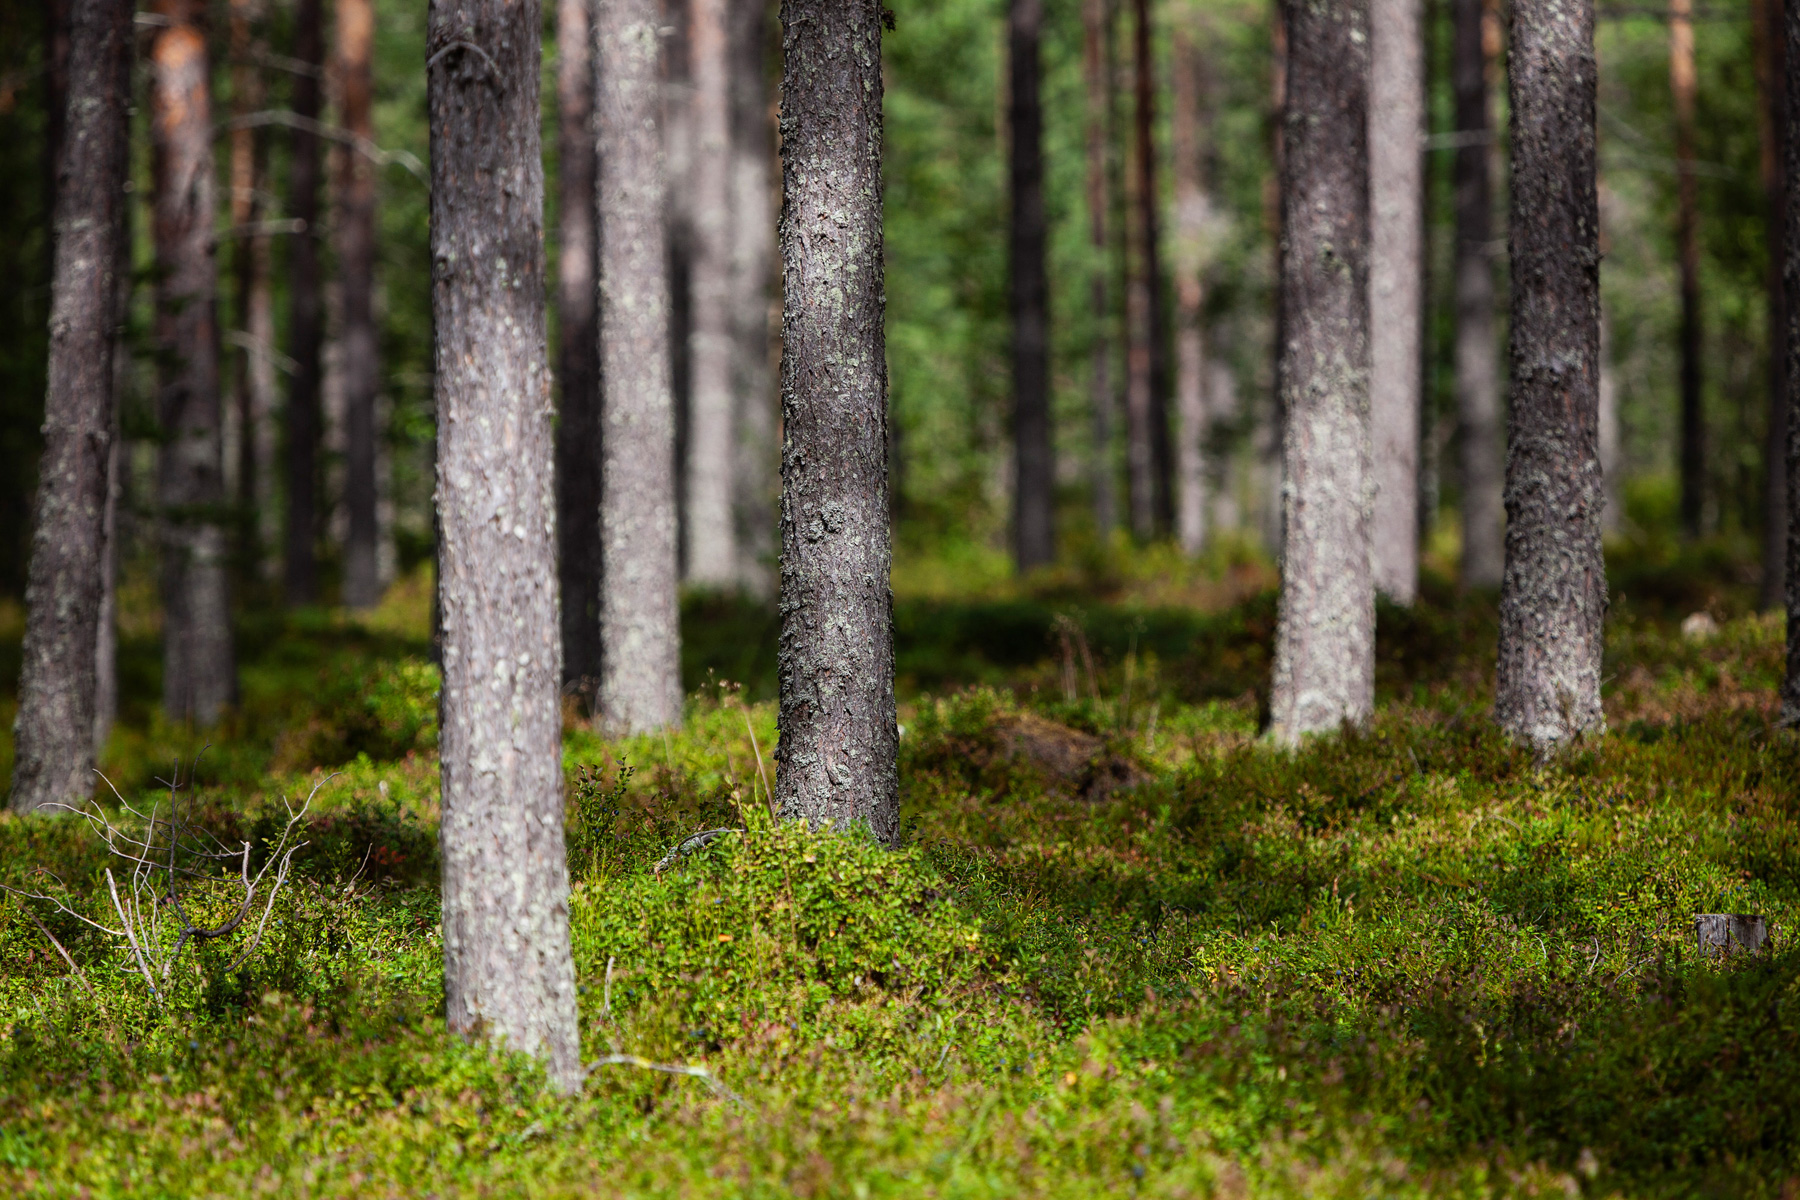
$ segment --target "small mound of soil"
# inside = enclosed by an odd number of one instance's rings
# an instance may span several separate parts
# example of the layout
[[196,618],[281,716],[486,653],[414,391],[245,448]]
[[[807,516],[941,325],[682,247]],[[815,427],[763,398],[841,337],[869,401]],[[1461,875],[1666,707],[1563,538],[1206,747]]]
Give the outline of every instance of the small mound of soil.
[[995,726],[1000,752],[1013,760],[1024,760],[1043,774],[1052,791],[1093,802],[1107,799],[1112,793],[1148,781],[1149,775],[1126,757],[1107,751],[1105,740],[1032,713],[1016,713],[1001,718]]

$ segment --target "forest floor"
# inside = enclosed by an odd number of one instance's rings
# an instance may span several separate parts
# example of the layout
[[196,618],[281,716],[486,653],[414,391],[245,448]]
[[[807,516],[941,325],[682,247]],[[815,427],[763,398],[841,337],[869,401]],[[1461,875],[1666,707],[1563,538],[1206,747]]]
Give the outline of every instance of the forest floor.
[[[1489,721],[1495,602],[1431,580],[1415,610],[1381,609],[1378,715],[1368,728],[1282,752],[1257,739],[1275,608],[1266,565],[1218,560],[1183,581],[1158,568],[956,591],[952,567],[896,573],[904,849],[896,853],[771,822],[773,616],[754,604],[696,599],[687,605],[688,724],[670,737],[607,741],[571,709],[567,727],[573,936],[585,1054],[703,1068],[705,1077],[604,1064],[577,1099],[548,1094],[532,1062],[444,1033],[437,917],[435,706],[425,579],[408,580],[372,618],[322,612],[244,622],[242,704],[175,799],[225,841],[266,846],[286,821],[280,800],[318,791],[255,954],[231,968],[248,932],[190,947],[153,1001],[129,946],[40,900],[0,900],[0,1189],[18,1195],[1219,1196],[1800,1197],[1800,740],[1774,727],[1783,623],[1752,612],[1744,570],[1727,555],[1615,554],[1606,684],[1609,731],[1544,767],[1501,740]],[[127,594],[121,662],[126,706],[104,766],[121,793],[142,807],[195,739],[156,720],[156,642],[147,596]],[[0,879],[115,926],[102,849],[81,821],[0,817]],[[1692,931],[1699,912],[1761,913],[1774,941],[1760,956],[1700,959]],[[184,897],[195,914],[230,914],[228,879],[195,878]],[[741,828],[655,874],[650,868],[687,834],[721,825]],[[0,671],[16,676],[17,610],[0,615]]]

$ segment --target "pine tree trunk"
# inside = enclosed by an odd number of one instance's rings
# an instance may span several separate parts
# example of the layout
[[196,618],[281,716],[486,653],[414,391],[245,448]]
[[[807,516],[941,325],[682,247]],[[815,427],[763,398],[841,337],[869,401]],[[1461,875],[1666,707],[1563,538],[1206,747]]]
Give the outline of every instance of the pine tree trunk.
[[1785,456],[1788,416],[1785,338],[1786,314],[1781,274],[1785,253],[1785,185],[1781,143],[1787,114],[1783,82],[1787,65],[1782,25],[1785,0],[1754,0],[1762,183],[1765,189],[1768,253],[1767,278],[1768,367],[1769,375],[1765,450],[1764,521],[1760,607],[1769,612],[1782,607],[1786,569],[1787,511]]
[[1054,560],[1054,484],[1049,371],[1049,288],[1046,264],[1047,242],[1040,92],[1040,48],[1043,0],[1009,0],[1010,130],[1010,290],[1013,342],[1015,488],[1014,545],[1016,566],[1021,573]]
[[1459,427],[1463,537],[1461,573],[1465,586],[1484,588],[1500,584],[1504,565],[1501,422],[1498,351],[1494,318],[1494,278],[1490,252],[1492,199],[1491,162],[1492,122],[1484,44],[1483,0],[1451,0],[1453,17],[1452,81],[1458,142],[1454,166],[1455,250],[1455,389]]
[[[1125,411],[1127,506],[1132,536],[1142,543],[1155,537],[1157,505],[1154,421],[1155,411],[1153,359],[1153,281],[1150,276],[1143,222],[1147,208],[1142,199],[1144,173],[1137,163],[1144,149],[1136,136],[1138,124],[1135,120],[1123,185],[1125,352]],[[1140,68],[1134,59],[1130,69],[1134,79]]]
[[1621,477],[1623,465],[1622,433],[1616,376],[1612,368],[1610,323],[1604,303],[1601,303],[1599,323],[1599,369],[1597,389],[1597,442],[1603,482],[1604,510],[1602,521],[1602,533],[1616,533],[1622,523]]
[[[261,198],[268,186],[267,148],[255,129],[245,126],[233,129],[230,142],[231,220],[237,231],[233,246],[240,328],[231,338],[237,347],[235,389],[238,441],[231,449],[237,460],[237,490],[233,499],[237,510],[238,554],[242,568],[250,578],[262,573],[264,549],[269,543],[264,526],[272,507],[273,491],[269,475],[274,450],[273,419],[275,400],[274,323],[271,280],[272,252],[270,236],[245,230],[267,214]],[[232,0],[230,20],[233,117],[241,118],[263,107],[267,95],[252,58],[252,7],[248,0]]]
[[[1800,122],[1789,120],[1781,123],[1782,211],[1783,230],[1781,268],[1784,317],[1781,342],[1773,349],[1785,355],[1785,406],[1790,415],[1795,409],[1793,390],[1800,377]],[[1786,552],[1785,556],[1786,671],[1781,693],[1780,723],[1788,728],[1800,724],[1800,512],[1800,420],[1787,420],[1784,462],[1786,477]],[[1800,3],[1785,3],[1779,24],[1783,56],[1781,73],[1776,85],[1781,91],[1787,114],[1800,114]]]
[[1084,60],[1087,106],[1086,135],[1087,198],[1092,264],[1089,277],[1089,303],[1094,324],[1089,387],[1093,442],[1090,472],[1095,529],[1103,545],[1110,537],[1118,519],[1112,436],[1115,408],[1112,377],[1113,321],[1107,286],[1107,264],[1111,255],[1110,217],[1112,202],[1110,179],[1113,91],[1110,0],[1083,0]]
[[[338,258],[343,310],[342,339],[346,447],[345,502],[348,516],[344,563],[343,602],[352,609],[367,609],[380,602],[381,586],[378,546],[377,433],[378,351],[374,312],[374,264],[376,255],[375,166],[366,155],[346,149],[341,158]],[[336,0],[337,53],[342,77],[343,125],[348,133],[369,143],[373,141],[373,42],[374,8],[372,0]]]
[[1207,233],[1209,202],[1204,186],[1202,131],[1203,63],[1190,31],[1182,25],[1174,33],[1172,141],[1176,228],[1172,256],[1176,279],[1176,532],[1179,545],[1189,554],[1199,554],[1206,538],[1206,487],[1204,447],[1208,421],[1205,400],[1206,357],[1202,324],[1204,243]]
[[[323,229],[320,219],[321,144],[318,137],[302,128],[291,132],[290,211],[300,228],[291,241],[289,292],[289,355],[294,361],[285,420],[285,486],[287,505],[284,553],[285,598],[290,607],[316,603],[319,597],[317,555],[319,449],[322,425],[320,398],[322,328],[319,247]],[[321,0],[297,0],[295,12],[295,57],[310,70],[295,75],[292,107],[302,123],[319,121],[323,45]]]
[[[122,435],[122,411],[134,399],[132,385],[134,375],[127,330],[134,293],[134,194],[126,193],[119,202],[119,232],[116,239],[112,366],[111,430],[107,487],[102,521],[101,594],[96,643],[94,725],[93,742],[96,761],[102,758],[118,715],[119,699],[117,616],[118,575],[127,531],[127,513],[120,507],[128,502],[130,450]],[[129,98],[134,95],[134,56],[129,33],[125,35],[126,48],[115,56],[119,95]],[[120,152],[127,161],[120,169],[122,182],[130,178],[130,116],[126,116]]]
[[771,288],[773,280],[775,236],[771,165],[773,160],[766,57],[770,42],[767,4],[762,0],[729,0],[731,95],[731,211],[733,220],[730,313],[734,350],[733,388],[736,407],[736,466],[739,587],[752,596],[766,599],[774,592],[779,454],[775,431],[776,398],[771,385],[770,357]]
[[1595,135],[1596,89],[1592,0],[1513,0],[1510,65],[1512,174],[1509,235],[1512,287],[1510,335],[1511,404],[1506,494],[1507,526],[1495,711],[1501,729],[1543,754],[1605,725],[1600,700],[1602,637],[1607,598],[1601,537],[1604,498],[1598,450],[1599,257]]
[[1369,97],[1370,281],[1370,411],[1375,490],[1371,526],[1374,577],[1377,590],[1399,604],[1410,605],[1416,596],[1418,576],[1418,457],[1420,425],[1422,302],[1424,79],[1420,0],[1372,0],[1370,9],[1371,69]]
[[559,650],[555,554],[551,380],[547,362],[540,129],[540,9],[535,0],[438,0],[431,6],[427,37],[436,402],[438,418],[439,599],[443,627],[441,712],[443,929],[447,1024],[460,1033],[487,1031],[517,1049],[545,1056],[553,1084],[572,1093],[582,1082],[575,987],[570,950],[560,751]]
[[1364,0],[1326,6],[1303,0],[1287,0],[1288,90],[1283,125],[1282,355],[1279,373],[1284,414],[1284,541],[1271,705],[1271,733],[1278,742],[1295,745],[1303,736],[1365,719],[1373,707],[1374,596],[1369,548],[1370,512],[1367,91],[1369,72],[1368,13]]
[[207,54],[201,0],[159,0],[156,11],[169,22],[158,29],[152,44],[151,119],[154,185],[153,239],[157,254],[157,337],[161,367],[159,414],[164,441],[159,452],[158,502],[163,575],[164,705],[169,718],[210,725],[236,697],[228,593],[217,332],[215,321],[217,278],[214,250],[215,195]]
[[1696,84],[1691,0],[1670,0],[1670,75],[1676,122],[1677,210],[1677,241],[1680,278],[1679,365],[1680,403],[1680,517],[1683,533],[1692,539],[1702,533],[1706,485],[1705,425],[1702,404],[1702,362],[1703,345],[1699,287],[1698,190],[1694,162]]
[[601,672],[600,711],[607,722],[623,731],[636,732],[678,725],[682,719],[674,423],[670,372],[669,301],[665,259],[665,203],[662,144],[657,116],[660,109],[658,14],[655,0],[597,0],[595,29],[596,121],[599,148],[597,225],[600,253],[599,348],[603,398]]
[[70,10],[67,107],[55,189],[50,342],[42,456],[34,515],[10,807],[17,812],[82,801],[92,793],[96,718],[96,662],[104,593],[105,524],[114,423],[113,352],[128,151],[128,56],[131,46],[131,5],[118,0],[74,0]]
[[595,233],[595,138],[593,118],[592,0],[558,0],[557,31],[558,71],[558,302],[560,403],[555,437],[563,666],[563,679],[591,702],[599,682],[600,516],[598,330],[596,322],[597,253]]
[[1155,100],[1157,95],[1151,6],[1149,0],[1133,0],[1134,166],[1136,174],[1135,200],[1138,208],[1136,230],[1145,344],[1147,348],[1147,403],[1152,533],[1166,533],[1174,527],[1173,453],[1168,407],[1170,367],[1169,331],[1164,306],[1160,253],[1160,192],[1157,180],[1157,157]]
[[785,0],[783,8],[783,206],[780,235],[784,274],[782,397],[784,417],[777,800],[784,816],[840,827],[863,823],[885,845],[899,840],[891,601],[883,278],[881,8],[879,0]]

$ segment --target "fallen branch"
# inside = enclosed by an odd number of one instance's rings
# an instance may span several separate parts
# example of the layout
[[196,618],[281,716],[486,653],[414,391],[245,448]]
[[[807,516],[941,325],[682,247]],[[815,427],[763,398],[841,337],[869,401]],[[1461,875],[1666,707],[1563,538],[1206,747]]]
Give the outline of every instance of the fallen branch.
[[625,1054],[611,1054],[598,1059],[587,1068],[588,1074],[604,1066],[628,1066],[669,1074],[682,1075],[702,1080],[719,1095],[736,1103],[749,1111],[753,1111],[747,1101],[729,1088],[706,1068],[677,1064],[657,1063],[638,1056]]

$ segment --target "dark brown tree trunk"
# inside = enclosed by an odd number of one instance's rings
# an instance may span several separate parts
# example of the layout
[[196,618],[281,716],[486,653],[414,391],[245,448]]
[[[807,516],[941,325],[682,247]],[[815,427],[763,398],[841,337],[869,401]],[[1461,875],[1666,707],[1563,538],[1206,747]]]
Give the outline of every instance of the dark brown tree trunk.
[[597,255],[595,233],[595,147],[593,117],[592,0],[559,0],[557,12],[558,80],[558,300],[560,401],[556,438],[556,461],[563,666],[564,680],[592,703],[599,682],[600,488],[598,337],[596,318]]
[[1278,742],[1295,745],[1303,736],[1366,718],[1373,706],[1374,596],[1369,548],[1370,494],[1368,287],[1368,116],[1369,36],[1367,0],[1328,5],[1289,0],[1284,6],[1288,48],[1287,97],[1283,125],[1282,357],[1279,373],[1284,414],[1284,538],[1271,707],[1271,733]]
[[1670,74],[1676,121],[1677,231],[1681,310],[1679,327],[1680,439],[1680,516],[1683,533],[1691,538],[1701,535],[1705,508],[1706,475],[1705,425],[1702,404],[1702,363],[1703,344],[1699,284],[1698,192],[1694,161],[1696,79],[1691,0],[1670,0]]
[[[1785,355],[1786,410],[1791,414],[1795,411],[1794,388],[1800,380],[1800,122],[1789,120],[1780,125],[1783,205],[1782,269],[1783,326],[1781,343],[1773,349]],[[1781,696],[1780,724],[1789,727],[1800,725],[1800,513],[1800,420],[1787,420],[1784,465],[1786,476],[1786,572],[1785,589],[1787,661]],[[1779,23],[1784,65],[1778,82],[1787,114],[1800,114],[1800,3],[1786,3]]]
[[1418,571],[1418,454],[1420,439],[1423,211],[1422,144],[1425,123],[1424,50],[1419,0],[1371,0],[1370,150],[1371,418],[1374,496],[1371,535],[1376,590],[1398,603],[1410,605],[1416,596]]
[[862,823],[885,845],[899,841],[894,693],[883,287],[881,5],[879,0],[783,0],[783,206],[779,236],[784,269],[782,396],[784,417],[777,800],[783,816],[840,827]]
[[[1148,242],[1143,227],[1147,207],[1143,202],[1144,173],[1139,165],[1143,147],[1136,135],[1140,123],[1134,119],[1123,185],[1123,231],[1125,378],[1126,471],[1128,515],[1132,536],[1142,543],[1155,537],[1157,526],[1154,347],[1154,282],[1144,250]],[[1134,56],[1130,69],[1134,81],[1141,68]]]
[[159,456],[158,502],[163,575],[164,705],[169,718],[210,725],[236,697],[228,592],[216,310],[217,275],[214,254],[215,196],[207,52],[201,0],[160,0],[155,11],[168,22],[157,30],[152,46],[151,117],[154,187],[153,239],[158,259],[157,332],[161,369],[159,413],[163,441]]
[[1011,220],[1010,227],[1010,289],[1013,331],[1015,491],[1014,544],[1016,566],[1022,573],[1054,560],[1054,487],[1049,368],[1049,288],[1046,264],[1047,225],[1045,208],[1039,63],[1043,0],[1010,0],[1009,19],[1010,98],[1009,103]]
[[[227,448],[236,458],[237,555],[246,577],[260,576],[265,542],[263,526],[273,496],[267,473],[272,463],[275,380],[273,296],[271,286],[271,238],[265,233],[251,231],[267,209],[260,198],[267,188],[267,153],[257,130],[242,122],[230,132],[230,205],[239,328],[233,332],[235,370],[236,445]],[[241,119],[262,108],[266,92],[253,60],[252,7],[248,0],[234,0],[229,11],[233,118]]]
[[1155,131],[1156,74],[1152,46],[1152,18],[1149,0],[1133,0],[1133,81],[1134,87],[1133,164],[1137,215],[1135,230],[1142,312],[1139,316],[1147,361],[1145,410],[1148,424],[1150,487],[1153,533],[1168,532],[1174,523],[1173,464],[1168,407],[1170,350],[1168,324],[1164,310],[1160,257],[1160,194],[1158,188]]
[[1761,605],[1766,612],[1782,606],[1786,573],[1787,507],[1785,459],[1786,429],[1788,423],[1786,357],[1783,348],[1786,319],[1781,273],[1785,255],[1785,185],[1781,141],[1787,124],[1784,88],[1786,57],[1783,38],[1784,0],[1754,0],[1756,31],[1762,180],[1765,188],[1768,255],[1767,298],[1769,388],[1765,448],[1764,524]]
[[1179,546],[1190,555],[1200,553],[1206,540],[1206,483],[1205,442],[1208,420],[1205,398],[1207,365],[1203,324],[1204,274],[1210,203],[1205,184],[1205,64],[1192,30],[1183,24],[1174,31],[1172,63],[1172,170],[1175,194],[1175,232],[1171,256],[1175,273],[1176,323],[1176,533]]
[[[373,303],[376,248],[375,165],[365,153],[343,153],[338,238],[339,275],[343,299],[343,372],[346,412],[345,502],[348,515],[344,565],[343,602],[355,610],[377,605],[381,597],[377,480],[377,436],[378,350]],[[336,0],[337,56],[342,76],[343,125],[348,133],[368,144],[373,141],[373,29],[375,17],[372,0]]]
[[779,450],[776,444],[776,399],[771,383],[770,334],[775,237],[772,128],[766,60],[771,41],[768,5],[762,0],[730,0],[732,207],[731,311],[737,432],[735,478],[737,486],[739,584],[749,594],[766,599],[773,592],[776,549]]
[[1462,580],[1466,586],[1486,588],[1500,584],[1504,565],[1501,421],[1498,352],[1494,319],[1494,277],[1490,246],[1492,235],[1492,122],[1488,83],[1483,0],[1451,0],[1453,19],[1452,87],[1454,92],[1457,145],[1454,169],[1455,245],[1455,389],[1459,428],[1463,531]]
[[319,246],[323,230],[320,220],[321,140],[303,126],[319,121],[323,46],[321,0],[297,0],[295,15],[295,56],[305,68],[295,77],[293,108],[303,127],[293,130],[290,170],[290,209],[299,229],[291,241],[289,335],[289,355],[294,361],[285,422],[285,484],[287,496],[284,567],[286,601],[291,607],[315,603],[319,598],[317,554],[319,450],[322,422],[320,403],[322,326]]
[[1115,408],[1113,386],[1113,316],[1108,294],[1107,267],[1111,249],[1110,218],[1112,203],[1110,150],[1113,132],[1112,10],[1109,0],[1084,0],[1084,64],[1087,104],[1086,144],[1087,198],[1092,265],[1089,277],[1089,302],[1094,323],[1090,370],[1090,401],[1093,443],[1090,471],[1095,528],[1102,543],[1109,539],[1118,519],[1112,432]]
[[1602,638],[1607,599],[1602,546],[1603,483],[1598,453],[1599,261],[1595,126],[1596,92],[1592,0],[1513,0],[1509,63],[1512,163],[1509,238],[1512,286],[1510,336],[1511,411],[1508,436],[1506,561],[1502,592],[1495,717],[1502,729],[1543,755],[1605,725],[1600,700]]
[[602,553],[604,565],[601,593],[602,668],[599,710],[608,723],[623,731],[637,732],[679,725],[682,720],[674,413],[670,375],[670,307],[665,262],[665,203],[658,33],[660,21],[655,0],[596,0],[595,48],[600,268],[599,347],[603,397]]
[[92,793],[96,718],[96,663],[104,594],[105,524],[114,423],[113,359],[128,155],[129,59],[133,6],[120,0],[75,0],[70,11],[67,64],[69,104],[59,153],[55,194],[52,303],[44,430],[26,597],[27,615],[14,737],[15,755],[10,807],[17,812],[79,802]]
[[573,1093],[583,1081],[570,939],[560,751],[559,630],[556,585],[551,382],[547,361],[540,121],[540,10],[536,0],[433,0],[427,32],[436,408],[438,417],[439,600],[442,613],[442,907],[447,1025],[464,1035],[484,1031],[520,1050],[544,1056],[553,1085]]

